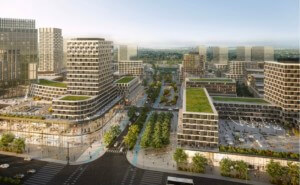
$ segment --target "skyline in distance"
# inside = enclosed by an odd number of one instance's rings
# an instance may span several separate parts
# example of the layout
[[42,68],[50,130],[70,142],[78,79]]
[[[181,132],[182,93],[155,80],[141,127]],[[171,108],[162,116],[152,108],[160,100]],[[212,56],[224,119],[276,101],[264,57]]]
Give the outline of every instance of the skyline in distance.
[[56,0],[50,1],[27,0],[25,4],[22,0],[5,0],[1,3],[1,7],[0,17],[9,18],[23,18],[36,19],[36,28],[45,27],[56,27],[62,29],[64,38],[77,37],[83,36],[104,37],[118,44],[136,44],[142,47],[153,47],[157,48],[172,47],[188,47],[201,44],[209,46],[218,45],[234,46],[241,45],[269,45],[276,48],[281,47],[294,48],[299,47],[299,0],[255,0],[239,1],[233,0],[191,1],[168,0],[155,2],[151,1],[139,1],[135,0],[123,1],[119,0],[105,1],[97,1],[95,0],[87,2],[77,0],[73,1],[68,0],[60,1]]

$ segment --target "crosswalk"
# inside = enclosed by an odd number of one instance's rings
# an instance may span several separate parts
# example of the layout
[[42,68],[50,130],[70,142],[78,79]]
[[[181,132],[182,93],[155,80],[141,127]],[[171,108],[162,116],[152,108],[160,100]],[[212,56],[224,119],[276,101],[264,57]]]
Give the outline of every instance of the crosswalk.
[[128,167],[126,172],[123,178],[121,185],[133,185],[134,180],[136,176],[137,170],[137,168],[133,167]]
[[89,165],[82,165],[78,167],[67,179],[63,184],[64,185],[72,185],[76,184],[77,181],[86,170],[88,166]]
[[50,182],[53,177],[63,169],[65,165],[52,163],[49,163],[40,169],[37,173],[32,176],[27,180],[24,183],[24,185],[45,185]]
[[126,154],[126,152],[124,151],[122,152],[118,149],[108,149],[107,152],[110,153],[119,153]]
[[152,171],[145,171],[143,175],[141,180],[140,185],[160,185],[162,184],[163,174],[162,172]]

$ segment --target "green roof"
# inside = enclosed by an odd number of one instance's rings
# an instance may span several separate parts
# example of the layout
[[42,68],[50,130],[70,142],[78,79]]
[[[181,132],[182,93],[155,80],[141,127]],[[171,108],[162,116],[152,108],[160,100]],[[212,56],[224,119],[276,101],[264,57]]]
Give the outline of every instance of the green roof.
[[67,86],[67,84],[65,83],[54,81],[52,81],[44,79],[39,79],[38,82],[39,85],[50,86],[57,87],[66,88]]
[[128,83],[134,79],[135,77],[130,76],[127,76],[123,77],[121,79],[117,80],[116,84],[117,83]]
[[190,78],[190,81],[195,81],[210,82],[223,82],[230,83],[234,83],[234,80],[227,78]]
[[75,101],[80,101],[85,100],[90,98],[90,96],[65,96],[59,100]]
[[187,88],[186,91],[186,111],[191,112],[202,112],[213,113],[213,111],[208,99],[203,88]]
[[215,101],[230,102],[238,102],[251,103],[268,104],[270,103],[264,100],[265,99],[257,98],[252,98],[236,97],[225,97],[215,96],[217,97],[213,97],[214,102]]

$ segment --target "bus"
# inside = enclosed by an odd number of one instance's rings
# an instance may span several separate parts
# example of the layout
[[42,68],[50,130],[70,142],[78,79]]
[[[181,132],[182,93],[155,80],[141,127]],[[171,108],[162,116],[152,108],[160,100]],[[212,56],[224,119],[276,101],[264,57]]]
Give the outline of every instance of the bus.
[[182,178],[169,176],[168,175],[166,185],[194,185],[193,180],[193,179]]

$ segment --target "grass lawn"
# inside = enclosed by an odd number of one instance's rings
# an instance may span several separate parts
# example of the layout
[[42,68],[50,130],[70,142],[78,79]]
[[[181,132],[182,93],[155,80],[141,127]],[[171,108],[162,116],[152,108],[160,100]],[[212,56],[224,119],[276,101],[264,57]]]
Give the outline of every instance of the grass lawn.
[[205,93],[204,89],[202,88],[187,88],[186,91],[186,111],[191,112],[202,112],[213,113],[212,107],[210,106],[208,98]]
[[128,83],[134,79],[136,77],[126,76],[124,77],[120,78],[122,79],[117,80],[116,84],[117,83]]
[[57,87],[66,88],[67,86],[67,84],[65,83],[55,81],[51,81],[44,79],[39,79],[39,83],[38,83],[39,85],[50,86]]
[[262,103],[269,104],[268,102],[260,98],[252,98],[236,97],[221,97],[215,96],[217,97],[213,97],[213,100],[216,101],[231,102],[239,102],[254,103]]
[[78,101],[85,100],[90,98],[90,96],[66,96],[60,99],[61,100],[74,101]]
[[232,79],[224,78],[191,78],[190,81],[195,81],[210,82],[222,82],[231,83],[235,83]]

